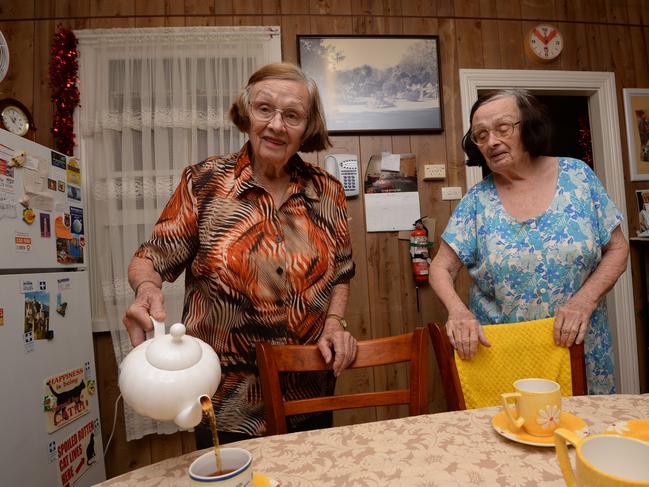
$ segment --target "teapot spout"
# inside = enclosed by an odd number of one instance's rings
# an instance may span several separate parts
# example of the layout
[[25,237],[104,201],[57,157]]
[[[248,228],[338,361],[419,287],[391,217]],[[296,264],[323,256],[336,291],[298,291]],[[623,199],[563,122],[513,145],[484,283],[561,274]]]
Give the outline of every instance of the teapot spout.
[[209,396],[202,395],[190,406],[187,407],[178,413],[174,419],[174,422],[182,429],[189,429],[198,425],[202,418],[203,411],[201,403],[201,399],[206,396],[209,400]]

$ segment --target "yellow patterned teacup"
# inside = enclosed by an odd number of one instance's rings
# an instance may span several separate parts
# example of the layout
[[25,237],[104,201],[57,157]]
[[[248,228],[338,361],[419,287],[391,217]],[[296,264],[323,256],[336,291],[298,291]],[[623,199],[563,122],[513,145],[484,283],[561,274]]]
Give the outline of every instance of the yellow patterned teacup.
[[[568,487],[649,487],[649,444],[638,439],[613,435],[598,435],[582,438],[571,431],[560,427],[555,431],[554,436],[557,458],[565,480]],[[567,443],[574,444],[576,451],[576,468],[573,470],[568,453]]]
[[[560,385],[556,382],[550,380],[537,378],[529,378],[515,381],[513,385],[516,392],[501,394],[502,404],[509,421],[511,429],[515,431],[523,427],[528,434],[536,436],[551,436],[560,423],[561,409],[561,400]],[[514,417],[514,413],[510,405],[511,398],[516,400],[517,417]]]

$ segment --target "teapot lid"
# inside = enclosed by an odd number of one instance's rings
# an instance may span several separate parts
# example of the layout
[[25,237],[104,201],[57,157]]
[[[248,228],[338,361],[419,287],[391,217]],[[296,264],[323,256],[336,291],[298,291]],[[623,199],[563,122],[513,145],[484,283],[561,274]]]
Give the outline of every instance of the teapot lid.
[[186,369],[191,367],[200,361],[202,356],[202,349],[197,340],[190,336],[185,336],[186,330],[185,326],[181,323],[177,323],[171,326],[169,333],[159,337],[154,338],[146,350],[146,358],[149,363],[158,369],[174,371]]

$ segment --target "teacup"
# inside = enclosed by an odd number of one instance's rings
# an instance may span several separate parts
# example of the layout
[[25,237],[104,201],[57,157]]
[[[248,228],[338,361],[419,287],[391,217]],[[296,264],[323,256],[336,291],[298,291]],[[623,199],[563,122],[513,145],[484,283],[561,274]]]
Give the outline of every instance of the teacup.
[[[516,392],[501,394],[502,404],[509,421],[511,427],[514,431],[523,427],[528,434],[536,436],[551,436],[560,423],[561,409],[561,400],[560,385],[556,382],[550,380],[537,378],[529,378],[515,381],[513,385]],[[509,403],[511,399],[515,399],[518,417],[515,418]]]
[[213,448],[193,461],[189,468],[189,475],[192,480],[192,485],[218,484],[218,487],[237,487],[252,486],[253,471],[252,470],[252,456],[250,452],[244,449],[238,448],[220,448],[222,463],[222,471],[226,472],[219,475],[215,475],[217,469],[215,453]]
[[[614,435],[598,435],[582,438],[571,431],[560,427],[554,433],[556,453],[564,478],[568,487],[584,487],[588,486],[607,487],[649,487],[649,444],[638,439]],[[568,453],[567,443],[574,445],[576,450],[576,469],[573,470]]]

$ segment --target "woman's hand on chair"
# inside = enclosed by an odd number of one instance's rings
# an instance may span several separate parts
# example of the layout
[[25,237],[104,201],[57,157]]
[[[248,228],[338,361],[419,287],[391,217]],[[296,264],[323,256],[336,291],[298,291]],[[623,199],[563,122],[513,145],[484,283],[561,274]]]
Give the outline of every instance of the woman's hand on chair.
[[476,320],[474,315],[467,310],[467,312],[456,315],[449,314],[446,326],[446,330],[449,340],[458,353],[461,359],[466,360],[473,358],[477,352],[478,346],[478,342],[487,347],[492,346],[485,336],[479,322]]
[[579,344],[583,341],[593,312],[597,303],[592,303],[573,295],[564,305],[558,307],[555,315],[554,328],[554,338],[555,344],[564,347],[569,347],[576,343]]
[[330,364],[333,358],[333,372],[336,377],[353,362],[356,356],[357,348],[357,341],[348,331],[344,330],[338,321],[334,320],[327,320],[322,334],[317,343],[319,349],[326,363]]

